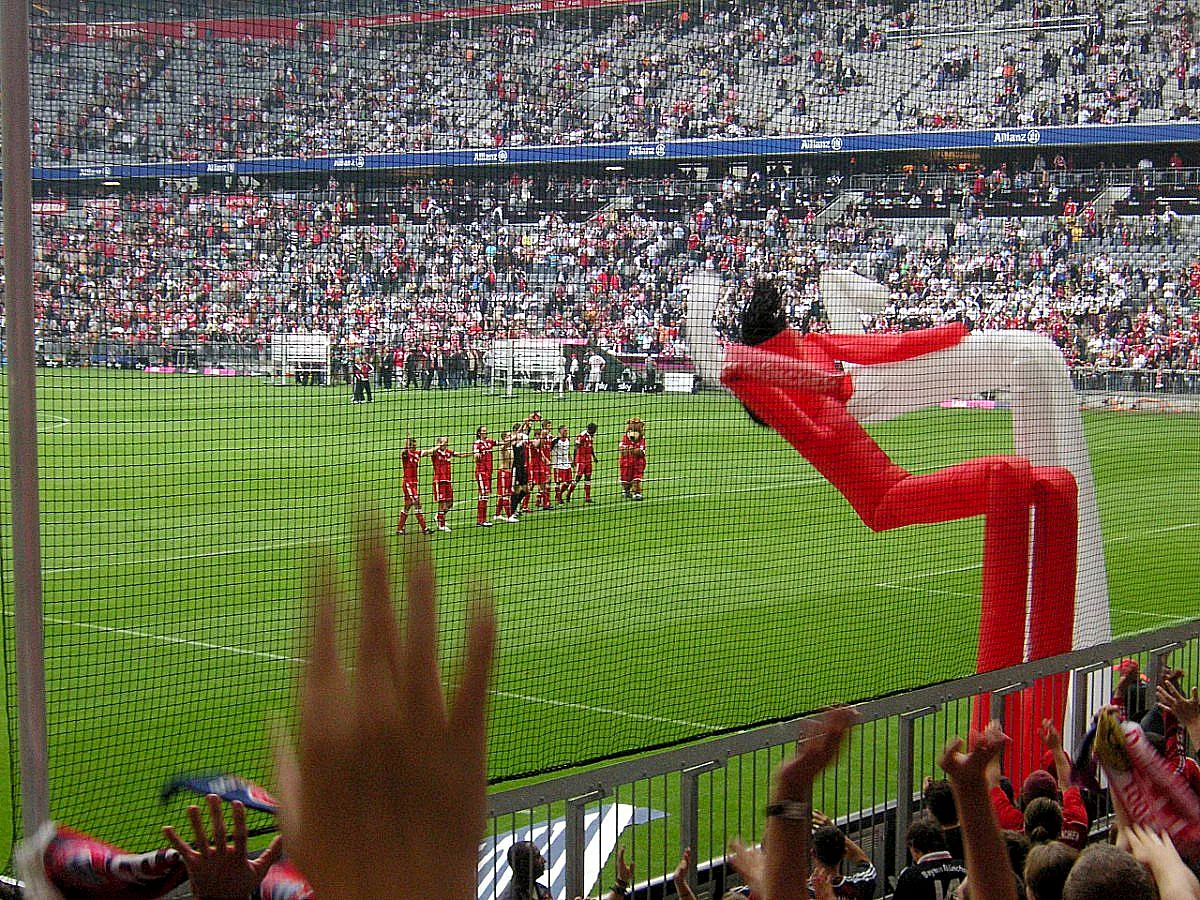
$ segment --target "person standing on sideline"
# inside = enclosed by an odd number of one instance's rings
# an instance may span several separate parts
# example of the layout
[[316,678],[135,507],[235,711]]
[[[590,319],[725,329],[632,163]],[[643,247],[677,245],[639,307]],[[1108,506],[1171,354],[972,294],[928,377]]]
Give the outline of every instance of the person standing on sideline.
[[597,429],[596,423],[589,423],[585,430],[576,437],[574,444],[575,479],[567,490],[566,499],[570,500],[577,485],[582,480],[584,484],[584,502],[588,504],[592,503],[591,492],[591,480],[595,458],[594,439]]
[[491,492],[493,469],[493,454],[496,442],[488,437],[487,427],[480,425],[476,432],[476,438],[472,450],[475,462],[475,478],[477,489],[477,527],[491,527],[492,523],[488,518],[488,509]]
[[371,380],[374,369],[365,351],[360,355],[353,369],[353,390],[352,403],[363,403],[372,401]]
[[566,389],[571,392],[576,392],[581,389],[582,383],[581,366],[579,356],[575,353],[571,353],[569,358],[568,367],[568,377]]
[[587,392],[599,392],[601,388],[601,380],[605,365],[605,360],[598,352],[594,350],[588,360],[588,381]]

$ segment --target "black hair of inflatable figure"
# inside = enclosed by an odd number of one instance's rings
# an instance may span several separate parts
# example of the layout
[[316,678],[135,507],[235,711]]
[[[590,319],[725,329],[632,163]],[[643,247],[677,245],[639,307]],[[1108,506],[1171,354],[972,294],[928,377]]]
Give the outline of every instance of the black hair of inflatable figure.
[[[774,281],[767,279],[760,279],[755,284],[750,301],[742,311],[740,319],[741,342],[748,346],[757,346],[784,331],[789,325],[782,307],[782,297]],[[763,427],[769,427],[767,423],[754,414],[749,408],[743,406],[751,420]]]

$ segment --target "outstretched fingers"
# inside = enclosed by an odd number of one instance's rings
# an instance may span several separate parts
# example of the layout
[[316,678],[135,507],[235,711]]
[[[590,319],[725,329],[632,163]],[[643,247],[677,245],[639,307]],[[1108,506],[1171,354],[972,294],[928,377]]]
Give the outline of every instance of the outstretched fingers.
[[355,680],[355,707],[359,723],[371,730],[379,727],[390,728],[396,725],[401,683],[397,676],[403,672],[401,646],[395,615],[392,607],[388,557],[381,526],[376,518],[369,518],[358,530],[361,613]]
[[325,723],[339,718],[334,715],[343,708],[347,698],[347,681],[340,661],[337,643],[337,610],[338,594],[333,560],[328,554],[318,561],[312,577],[311,593],[313,612],[313,625],[307,662],[301,689],[301,744]]
[[207,805],[212,829],[212,847],[215,852],[223,852],[227,846],[224,812],[221,798],[211,793],[206,796]]
[[170,845],[173,848],[178,852],[186,865],[190,864],[192,860],[198,858],[199,854],[180,837],[174,827],[168,825],[162,827],[161,831],[164,837]]
[[827,711],[815,725],[810,734],[798,741],[796,755],[780,767],[778,778],[781,795],[798,799],[810,788],[817,775],[836,758],[845,736],[857,721],[857,713],[846,707],[838,707]]
[[404,695],[411,723],[445,723],[445,704],[438,657],[438,618],[434,564],[428,541],[422,540],[414,543],[407,556],[407,595],[408,615],[403,668],[405,680]]

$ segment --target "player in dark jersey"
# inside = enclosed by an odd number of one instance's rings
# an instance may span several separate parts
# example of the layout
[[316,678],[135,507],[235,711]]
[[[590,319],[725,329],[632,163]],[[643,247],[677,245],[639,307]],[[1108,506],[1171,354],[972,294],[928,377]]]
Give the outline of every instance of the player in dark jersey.
[[487,428],[481,425],[477,430],[472,450],[475,462],[475,479],[477,490],[477,527],[491,527],[492,523],[488,518],[488,509],[491,492],[493,469],[493,454],[496,442],[488,437]]
[[584,482],[584,503],[592,503],[591,494],[591,481],[593,470],[593,465],[596,459],[594,443],[594,437],[597,431],[597,424],[589,423],[585,430],[576,437],[574,446],[575,450],[574,458],[575,470],[574,480],[567,490],[565,495],[568,503],[572,497],[574,490],[581,480]]
[[419,460],[425,453],[417,448],[415,438],[409,437],[402,452],[404,507],[399,517],[396,532],[402,535],[406,533],[405,526],[410,509],[415,507],[415,513],[420,529],[427,534],[432,533],[432,529],[428,527],[421,506],[419,495]]
[[521,500],[528,496],[529,474],[529,458],[531,453],[530,440],[527,434],[522,430],[522,426],[515,426],[511,436],[512,470],[512,483],[513,487],[510,506],[510,514],[507,521],[511,523],[519,522],[521,507]]
[[449,447],[449,440],[447,436],[442,436],[433,449],[425,452],[433,459],[434,485],[434,497],[438,504],[437,521],[437,531],[449,533],[451,529],[446,522],[446,515],[453,505],[453,488],[451,462],[453,458],[470,455],[458,452]]

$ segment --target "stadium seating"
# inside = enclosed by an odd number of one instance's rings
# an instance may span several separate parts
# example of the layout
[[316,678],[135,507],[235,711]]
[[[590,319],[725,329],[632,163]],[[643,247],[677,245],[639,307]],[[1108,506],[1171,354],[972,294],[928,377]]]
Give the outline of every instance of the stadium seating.
[[979,0],[956,4],[951,15],[929,0],[913,1],[901,15],[885,4],[786,13],[771,4],[725,0],[684,21],[675,8],[605,13],[601,25],[542,16],[451,29],[387,30],[295,45],[262,40],[148,39],[78,44],[58,43],[49,27],[35,43],[34,74],[38,159],[50,163],[341,153],[726,136],[1189,120],[1200,73],[1189,74],[1190,32],[1173,17],[1124,2],[1096,13],[1033,17],[1023,6]]
[[[682,280],[698,265],[724,272],[736,301],[756,272],[787,272],[795,280],[788,311],[807,327],[824,327],[815,293],[816,276],[825,265],[853,265],[890,285],[895,303],[872,328],[910,328],[961,319],[978,328],[1026,328],[1050,333],[1074,365],[1122,368],[1200,369],[1200,325],[1190,307],[1200,282],[1193,220],[1155,212],[1137,217],[1102,216],[1086,227],[1082,216],[1005,217],[977,215],[950,225],[937,207],[920,207],[925,217],[876,215],[899,195],[885,190],[858,197],[821,230],[807,223],[839,193],[829,179],[763,177],[703,183],[520,179],[488,184],[432,180],[376,192],[262,196],[186,195],[128,198],[115,209],[91,202],[39,221],[38,303],[45,356],[76,363],[99,354],[100,344],[134,348],[112,354],[128,363],[173,357],[176,347],[197,344],[211,352],[253,357],[277,331],[322,330],[346,345],[485,348],[491,338],[541,336],[588,339],[614,351],[684,358]],[[728,327],[734,302],[718,311]],[[993,196],[1009,196],[999,182]]]

